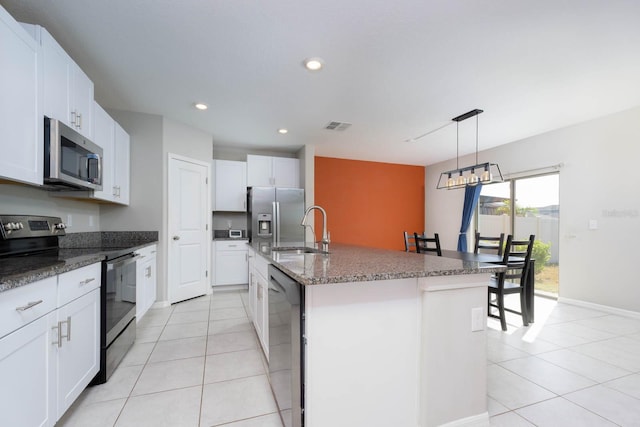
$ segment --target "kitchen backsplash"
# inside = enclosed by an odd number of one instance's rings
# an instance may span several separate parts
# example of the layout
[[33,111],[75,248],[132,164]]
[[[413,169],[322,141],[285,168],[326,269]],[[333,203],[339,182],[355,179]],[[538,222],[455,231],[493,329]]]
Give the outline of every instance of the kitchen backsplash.
[[32,186],[13,184],[0,184],[0,214],[31,215],[39,215],[60,217],[67,226],[67,233],[92,232],[100,230],[100,204],[57,197],[49,192]]
[[247,214],[244,212],[226,212],[217,211],[213,212],[212,229],[215,230],[223,230],[234,229],[247,230]]
[[112,247],[117,247],[136,246],[150,242],[154,242],[158,240],[158,231],[118,231],[116,232],[91,232],[69,233],[59,238],[59,244],[60,248],[88,248],[101,247],[105,248]]

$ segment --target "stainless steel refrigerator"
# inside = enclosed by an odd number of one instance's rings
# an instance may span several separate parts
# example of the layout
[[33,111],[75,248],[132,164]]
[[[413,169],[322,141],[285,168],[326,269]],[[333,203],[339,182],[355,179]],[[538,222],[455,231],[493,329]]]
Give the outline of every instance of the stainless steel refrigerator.
[[274,244],[297,242],[295,243],[304,243],[305,232],[304,227],[300,225],[305,210],[303,189],[264,187],[250,187],[247,193],[247,214],[248,234],[253,242],[270,242]]

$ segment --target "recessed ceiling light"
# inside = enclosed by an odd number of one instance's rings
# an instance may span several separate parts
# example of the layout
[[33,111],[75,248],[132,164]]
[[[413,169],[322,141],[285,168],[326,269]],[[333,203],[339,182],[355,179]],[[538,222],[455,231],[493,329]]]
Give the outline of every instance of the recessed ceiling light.
[[207,110],[208,108],[208,106],[206,104],[202,103],[195,103],[194,106],[196,109],[201,110]]
[[288,132],[288,130],[284,128],[280,128],[279,130],[278,128],[278,133],[283,134],[287,134]]
[[308,58],[303,61],[304,67],[311,71],[318,71],[323,68],[324,64],[324,62],[321,58],[315,57],[311,58]]

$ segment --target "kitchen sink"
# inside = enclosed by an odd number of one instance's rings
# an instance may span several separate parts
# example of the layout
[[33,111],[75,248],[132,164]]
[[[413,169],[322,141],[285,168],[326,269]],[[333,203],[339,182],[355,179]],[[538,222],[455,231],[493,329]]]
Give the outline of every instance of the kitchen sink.
[[281,252],[295,254],[327,254],[329,253],[318,249],[304,246],[300,247],[294,247],[280,246],[278,247],[272,247],[271,250],[277,252]]

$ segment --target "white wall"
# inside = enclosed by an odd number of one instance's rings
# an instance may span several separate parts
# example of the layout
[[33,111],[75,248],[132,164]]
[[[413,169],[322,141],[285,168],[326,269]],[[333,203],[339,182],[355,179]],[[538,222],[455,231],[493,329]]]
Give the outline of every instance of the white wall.
[[[640,107],[481,152],[479,162],[489,161],[498,163],[504,174],[517,174],[522,171],[565,163],[560,172],[560,296],[632,311],[640,312],[640,287],[634,273],[637,251],[632,239],[640,235],[640,198],[638,194],[637,162],[640,157]],[[435,190],[440,172],[455,168],[454,160],[427,166],[425,182],[425,229],[439,232],[445,248],[455,249],[464,194],[461,190]],[[598,230],[589,230],[588,226],[591,219],[597,220]],[[468,156],[460,160],[461,165],[473,164],[473,158]]]
[[162,225],[162,212],[161,207],[163,190],[162,185],[162,145],[163,141],[162,128],[163,120],[161,116],[134,112],[115,110],[109,110],[109,114],[117,121],[130,136],[130,206],[111,205],[107,204],[101,206],[101,224],[104,231],[159,231]]
[[68,222],[69,216],[71,216],[71,225],[65,230],[69,233],[97,231],[101,231],[100,212],[99,204],[57,197],[53,197],[51,192],[34,187],[18,184],[2,183],[0,187],[0,214],[12,214],[39,215],[60,217],[64,222]]
[[[306,208],[315,204],[315,147],[311,145],[306,145],[298,152],[301,165],[301,184],[305,190],[305,202]],[[305,242],[313,242],[314,236],[310,227],[305,227]]]

